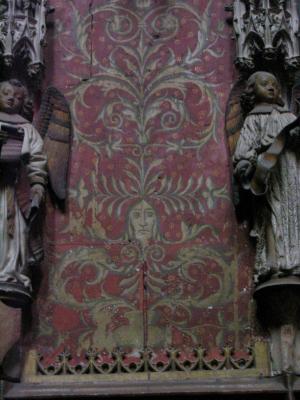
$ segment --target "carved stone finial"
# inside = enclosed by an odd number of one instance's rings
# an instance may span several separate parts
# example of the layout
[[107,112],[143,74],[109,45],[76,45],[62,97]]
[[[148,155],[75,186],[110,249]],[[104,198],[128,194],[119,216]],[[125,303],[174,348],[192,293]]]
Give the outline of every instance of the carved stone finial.
[[299,21],[296,0],[234,0],[232,5],[233,17],[233,22],[236,38],[237,55],[236,60],[237,67],[242,70],[252,70],[257,67],[257,63],[279,60],[283,61],[284,69],[294,69],[300,67],[300,59],[299,40],[298,36],[299,30]]
[[42,49],[45,43],[46,25],[46,15],[49,11],[47,4],[47,0],[2,0],[0,7],[0,58],[2,58],[5,66],[12,68],[15,61],[22,61],[23,65],[26,65],[26,73],[28,77],[36,77],[40,73],[44,66],[43,59],[43,53]]

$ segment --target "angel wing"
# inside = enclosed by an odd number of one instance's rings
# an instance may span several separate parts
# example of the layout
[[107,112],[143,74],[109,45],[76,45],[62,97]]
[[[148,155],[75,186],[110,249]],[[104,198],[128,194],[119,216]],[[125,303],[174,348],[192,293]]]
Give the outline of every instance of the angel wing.
[[[233,87],[230,94],[225,113],[225,129],[228,140],[229,148],[231,156],[234,154],[236,147],[244,121],[244,113],[241,104],[240,97],[246,86],[246,79],[239,79]],[[232,184],[233,190],[233,200],[238,221],[242,222],[251,219],[252,211],[252,197],[250,193],[241,188],[234,175]]]
[[228,99],[225,115],[225,129],[228,140],[231,155],[233,155],[240,135],[240,132],[244,122],[244,118],[243,111],[241,105],[240,98],[242,93],[245,88],[246,80],[239,80],[233,87],[230,93],[229,100]]
[[47,154],[50,185],[57,199],[64,201],[66,199],[67,191],[68,172],[70,153],[72,130],[71,118],[69,106],[64,96],[54,87],[49,87],[46,91],[42,98],[39,121],[37,125],[37,128],[44,140],[44,150]]

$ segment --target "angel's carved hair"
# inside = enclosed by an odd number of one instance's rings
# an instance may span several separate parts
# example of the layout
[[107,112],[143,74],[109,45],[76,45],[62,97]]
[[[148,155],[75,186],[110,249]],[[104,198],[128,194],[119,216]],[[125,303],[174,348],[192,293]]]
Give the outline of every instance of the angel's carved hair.
[[20,114],[21,115],[27,119],[31,121],[32,120],[33,110],[33,103],[28,91],[25,85],[20,81],[16,79],[8,79],[10,80],[1,81],[0,84],[0,89],[1,89],[3,85],[7,83],[14,87],[22,90],[23,94],[23,102]]
[[284,102],[281,96],[281,88],[276,77],[272,74],[264,71],[260,71],[253,73],[248,79],[245,89],[241,96],[241,104],[244,111],[246,113],[250,112],[254,107],[256,103],[255,85],[257,77],[261,75],[262,74],[266,74],[271,76],[276,80],[278,87],[279,91],[279,95],[277,99],[276,100],[276,104],[283,106]]

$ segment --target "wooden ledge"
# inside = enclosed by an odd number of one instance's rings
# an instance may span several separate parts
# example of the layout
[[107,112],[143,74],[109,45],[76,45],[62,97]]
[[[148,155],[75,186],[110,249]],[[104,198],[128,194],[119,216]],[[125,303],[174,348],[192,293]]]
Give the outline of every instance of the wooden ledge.
[[[39,399],[52,399],[71,398],[72,400],[83,398],[104,398],[137,397],[135,398],[158,396],[173,396],[181,395],[191,396],[224,395],[228,394],[237,396],[242,395],[244,400],[246,394],[266,395],[287,394],[287,390],[284,384],[283,377],[279,377],[265,378],[216,379],[198,380],[151,381],[125,382],[96,382],[83,383],[85,382],[52,384],[48,383],[33,384],[27,383],[13,384],[6,387],[5,399],[24,399],[28,400]],[[295,382],[294,388],[296,392],[300,392],[300,379],[298,378]]]

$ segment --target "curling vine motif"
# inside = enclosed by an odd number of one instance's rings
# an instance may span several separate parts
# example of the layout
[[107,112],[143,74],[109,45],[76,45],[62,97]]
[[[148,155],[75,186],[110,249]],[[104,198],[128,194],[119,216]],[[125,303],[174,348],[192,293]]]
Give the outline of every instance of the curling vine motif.
[[[82,10],[76,1],[69,2],[73,15],[74,37],[70,38],[70,33],[58,19],[56,26],[56,35],[59,51],[63,51],[68,81],[68,96],[73,114],[75,135],[73,173],[76,178],[71,184],[70,218],[60,231],[64,243],[81,243],[80,247],[65,247],[51,273],[50,279],[53,286],[52,303],[57,305],[57,299],[63,299],[64,307],[72,310],[74,319],[70,330],[75,328],[81,350],[95,345],[111,349],[117,345],[140,348],[144,345],[163,346],[177,338],[182,343],[192,344],[200,341],[203,329],[208,329],[215,334],[217,344],[223,340],[224,314],[220,307],[233,301],[233,278],[236,271],[236,257],[220,242],[218,229],[212,221],[218,208],[228,206],[228,184],[202,166],[208,149],[218,145],[218,130],[222,113],[218,92],[217,63],[224,55],[221,44],[224,27],[222,23],[211,25],[211,15],[217,3],[212,0],[201,2],[184,1],[158,2],[152,0],[112,1],[95,1],[91,11]],[[53,323],[50,317],[41,322],[41,337],[52,337],[54,324],[57,330],[66,329],[59,320]],[[213,318],[207,322],[201,319],[208,307],[216,308]],[[54,344],[58,347],[71,341],[69,333],[60,336]],[[232,322],[233,330],[239,327]]]

